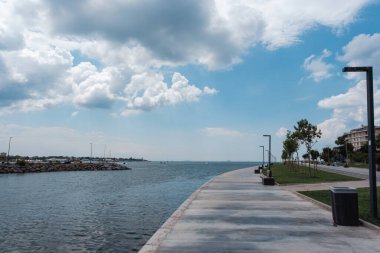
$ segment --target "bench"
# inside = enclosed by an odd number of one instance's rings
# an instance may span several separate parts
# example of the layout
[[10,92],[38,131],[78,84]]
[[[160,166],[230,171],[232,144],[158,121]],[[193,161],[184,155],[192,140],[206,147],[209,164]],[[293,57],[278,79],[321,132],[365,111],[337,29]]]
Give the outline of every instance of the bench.
[[256,169],[254,171],[255,174],[260,174],[260,168]]
[[275,181],[273,177],[269,177],[263,174],[261,174],[262,184],[265,185],[273,185],[271,186],[275,185]]

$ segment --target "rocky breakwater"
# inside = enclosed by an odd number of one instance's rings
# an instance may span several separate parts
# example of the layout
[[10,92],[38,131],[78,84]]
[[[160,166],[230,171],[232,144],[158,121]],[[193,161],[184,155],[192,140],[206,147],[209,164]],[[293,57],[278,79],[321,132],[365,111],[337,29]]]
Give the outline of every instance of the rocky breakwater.
[[100,171],[123,170],[131,170],[126,166],[113,163],[71,163],[67,164],[51,163],[28,163],[24,165],[14,164],[7,164],[3,163],[5,164],[0,164],[0,174],[9,173],[21,173],[42,172],[46,172],[69,171]]

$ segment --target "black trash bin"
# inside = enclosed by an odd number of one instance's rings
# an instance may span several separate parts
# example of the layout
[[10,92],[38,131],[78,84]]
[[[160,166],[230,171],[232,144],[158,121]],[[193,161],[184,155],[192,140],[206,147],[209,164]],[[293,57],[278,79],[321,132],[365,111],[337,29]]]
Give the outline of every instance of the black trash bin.
[[358,207],[358,194],[356,188],[346,187],[330,187],[332,205],[332,212],[334,223],[338,225],[349,226],[359,226]]

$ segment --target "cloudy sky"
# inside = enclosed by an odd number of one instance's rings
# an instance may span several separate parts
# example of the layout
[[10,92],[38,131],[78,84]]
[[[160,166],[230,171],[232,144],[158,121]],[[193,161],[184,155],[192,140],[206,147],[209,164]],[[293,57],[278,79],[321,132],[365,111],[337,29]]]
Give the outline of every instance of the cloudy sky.
[[107,155],[126,157],[132,156],[155,160],[261,160],[261,145],[268,146],[263,134],[272,134],[273,155],[280,157],[284,135],[298,120],[305,118],[322,129],[323,136],[317,148],[333,143],[337,135],[366,123],[366,101],[365,78],[363,74],[342,74],[341,69],[345,66],[370,65],[374,67],[375,91],[375,120],[380,125],[380,91],[376,88],[380,83],[380,1],[362,0],[233,0],[180,0],[176,1],[162,0],[65,0],[28,0],[22,1],[0,0],[0,152],[7,152],[9,136],[13,136],[11,154],[30,155],[65,155],[84,156],[89,155],[92,142],[94,155],[103,156],[105,149]]

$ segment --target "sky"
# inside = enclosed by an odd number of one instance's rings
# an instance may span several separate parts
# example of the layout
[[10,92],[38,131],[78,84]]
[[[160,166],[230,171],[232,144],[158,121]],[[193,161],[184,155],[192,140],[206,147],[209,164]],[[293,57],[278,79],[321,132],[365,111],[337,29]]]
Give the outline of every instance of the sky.
[[262,134],[271,134],[273,156],[280,160],[283,140],[287,130],[293,130],[296,122],[304,118],[322,130],[322,137],[314,147],[320,150],[327,145],[333,146],[336,137],[367,122],[365,74],[361,73],[342,73],[343,66],[374,66],[375,124],[380,124],[380,1],[362,0],[233,0],[180,0],[176,1],[162,0],[69,0],[65,1],[55,0],[0,0],[0,152],[7,152],[11,136],[11,154],[46,156],[50,155],[89,156],[91,142],[94,156],[133,157],[155,160],[244,161],[262,161],[262,144],[268,150],[268,139]]

